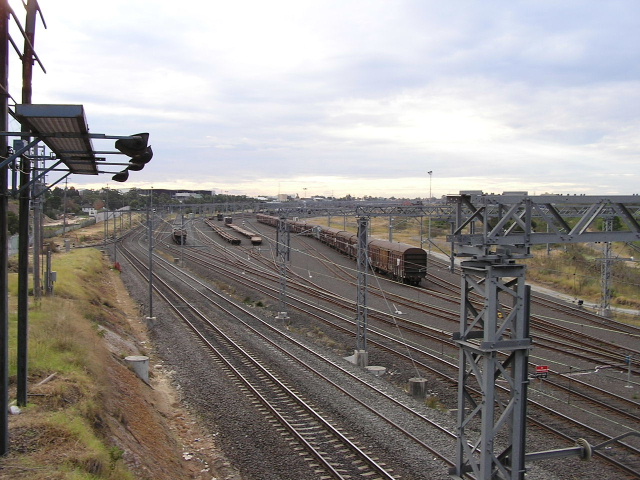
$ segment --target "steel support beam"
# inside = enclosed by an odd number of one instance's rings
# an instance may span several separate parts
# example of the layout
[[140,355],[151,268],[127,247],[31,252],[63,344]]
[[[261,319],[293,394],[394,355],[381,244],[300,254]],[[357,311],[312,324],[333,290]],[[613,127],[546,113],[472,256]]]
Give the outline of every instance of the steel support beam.
[[[473,193],[450,196],[447,201],[454,206],[452,232],[448,239],[451,243],[452,255],[475,259],[462,262],[462,292],[460,331],[453,336],[459,347],[458,438],[455,467],[449,472],[459,478],[470,472],[477,480],[520,480],[524,479],[526,408],[528,379],[527,360],[531,342],[529,334],[529,287],[525,285],[525,267],[514,263],[516,259],[529,258],[531,246],[539,244],[624,241],[629,242],[640,240],[640,196],[579,196],[549,195],[529,197],[525,194],[486,195]],[[529,459],[571,455],[578,451],[585,459],[587,447],[583,444],[578,448],[528,455]],[[599,232],[596,221],[614,218],[621,219],[621,228],[615,231],[609,228]],[[608,255],[606,251],[603,266],[603,292],[607,289],[604,281],[610,277]],[[469,296],[477,292],[484,301],[482,307],[476,307]],[[508,310],[502,306],[510,297],[512,306]],[[495,383],[500,379],[507,381],[504,389]],[[603,305],[608,296],[603,293]]]
[[452,206],[442,203],[437,203],[426,205],[412,205],[408,206],[396,204],[377,204],[363,205],[363,202],[344,202],[334,201],[325,206],[294,204],[296,203],[284,203],[277,206],[264,205],[260,208],[261,212],[277,216],[285,215],[285,216],[302,218],[339,216],[348,217],[359,217],[363,216],[372,217],[419,217],[428,216],[436,220],[450,220],[452,213]]
[[357,329],[356,348],[360,351],[367,351],[367,308],[368,272],[367,237],[368,217],[358,217],[358,230],[357,234],[358,238],[357,255],[358,284],[357,287]]
[[[525,283],[525,265],[487,261],[466,261],[461,263],[463,296],[461,309],[460,330],[453,338],[459,347],[458,418],[456,460],[451,473],[461,477],[466,473],[472,473],[477,480],[503,479],[508,480],[523,480],[524,474],[526,411],[526,397],[528,381],[527,362],[531,341],[529,336],[528,293]],[[485,303],[479,311],[471,297],[476,294],[485,299]],[[505,389],[497,389],[496,384],[504,379]],[[503,307],[505,302],[511,303],[509,309]]]
[[[29,261],[29,228],[31,191],[30,187],[31,173],[31,160],[23,155],[20,160],[21,164],[20,171],[19,211],[18,282],[17,355],[17,367],[16,394],[18,406],[26,406],[28,394],[28,344],[29,322],[29,302],[28,287],[29,277],[28,273]],[[23,74],[22,103],[31,103],[32,95],[32,73],[35,56],[34,46],[35,42],[35,30],[38,5],[36,0],[28,0],[27,5],[27,11],[24,38],[24,51],[22,60]],[[22,131],[28,134],[28,126],[23,126]],[[29,143],[27,134],[23,139],[25,144]]]
[[276,242],[276,255],[278,259],[280,271],[280,285],[278,319],[287,319],[288,317],[286,309],[286,291],[287,263],[290,258],[290,233],[286,217],[281,217],[278,222],[278,226]]
[[[599,310],[599,314],[606,317],[611,316],[611,298],[612,294],[611,289],[612,263],[613,263],[612,256],[611,242],[604,242],[603,255],[601,266],[601,301]],[[613,230],[613,219],[611,218],[604,219],[603,230],[609,232]]]
[[[448,201],[455,204],[455,227],[450,238],[456,245],[456,255],[481,259],[505,257],[514,258],[527,258],[530,254],[530,246],[551,243],[567,243],[623,241],[627,242],[640,241],[640,197],[636,195],[603,197],[595,196],[544,196],[459,195],[448,197]],[[621,228],[615,231],[598,231],[596,223],[597,219],[616,217],[621,219]],[[481,224],[483,230],[469,231],[474,222]]]
[[[8,225],[8,169],[6,165],[0,168],[0,357],[0,456],[6,455],[9,450],[8,406],[9,398],[9,317],[8,292],[8,251],[7,247],[8,237],[7,229]],[[0,131],[6,130],[8,122],[8,67],[9,21],[10,7],[7,0],[0,0],[0,91],[2,100],[0,102]],[[1,137],[0,142],[0,157],[5,159],[8,155],[8,145],[6,137]]]

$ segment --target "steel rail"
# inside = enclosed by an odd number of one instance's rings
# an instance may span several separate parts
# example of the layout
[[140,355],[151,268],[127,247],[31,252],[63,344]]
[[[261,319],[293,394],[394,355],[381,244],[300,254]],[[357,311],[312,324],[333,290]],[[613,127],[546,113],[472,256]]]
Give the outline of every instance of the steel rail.
[[[341,473],[337,469],[320,449],[307,440],[301,430],[293,424],[254,386],[245,377],[220,351],[218,347],[214,346],[172,301],[155,285],[154,290],[165,302],[165,303],[193,332],[225,365],[236,377],[270,412],[296,439],[318,461],[322,463],[323,467],[333,478],[341,480],[349,478]],[[294,401],[335,437],[339,439],[341,443],[366,463],[372,472],[384,479],[393,480],[392,476],[380,465],[321,416],[298,395],[285,385],[250,355],[239,345],[207,319],[205,314],[190,306],[190,310],[208,324],[211,329],[215,330],[216,335],[223,337],[225,341],[234,347],[236,355],[241,355],[247,360],[282,391],[286,393]],[[186,305],[190,303],[176,292],[168,284],[164,284],[173,294]],[[143,270],[134,266],[141,276],[145,277]],[[155,273],[156,282],[164,282]],[[132,253],[126,253],[128,260],[132,260]]]
[[597,433],[599,433],[605,438],[609,438],[605,435],[607,434],[603,434],[599,432]]

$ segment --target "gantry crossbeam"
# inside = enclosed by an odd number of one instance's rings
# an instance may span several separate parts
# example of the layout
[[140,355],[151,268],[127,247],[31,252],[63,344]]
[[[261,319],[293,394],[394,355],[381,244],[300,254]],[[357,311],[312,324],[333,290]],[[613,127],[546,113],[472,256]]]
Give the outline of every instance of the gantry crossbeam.
[[[484,259],[506,256],[512,258],[525,258],[530,256],[530,246],[539,244],[626,241],[640,241],[640,196],[569,196],[553,195],[537,196],[473,195],[448,196],[448,202],[455,205],[454,230],[448,238],[453,244],[456,255]],[[614,217],[619,218],[621,228],[615,231],[603,231],[598,222]]]
[[309,205],[286,203],[275,205],[263,205],[262,211],[272,214],[290,217],[310,218],[314,217],[331,216],[372,217],[384,216],[407,217],[430,217],[441,220],[451,220],[453,213],[452,206],[445,204],[408,205],[372,203],[364,206],[361,201],[341,204],[331,201],[329,205]]

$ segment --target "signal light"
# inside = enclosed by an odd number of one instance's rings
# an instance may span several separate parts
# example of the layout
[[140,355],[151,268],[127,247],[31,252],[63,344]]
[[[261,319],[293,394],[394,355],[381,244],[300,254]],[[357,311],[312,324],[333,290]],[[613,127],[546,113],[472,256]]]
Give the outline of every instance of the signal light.
[[124,182],[128,179],[129,175],[128,169],[126,169],[116,174],[112,177],[112,180],[120,182]]
[[143,153],[131,158],[130,162],[135,163],[140,165],[144,165],[147,163],[152,159],[153,155],[153,154],[152,150],[150,146],[148,146]]
[[153,152],[150,146],[147,145],[149,136],[149,133],[139,133],[131,136],[139,138],[118,139],[115,143],[116,149],[122,153],[130,157],[129,166],[124,170],[116,174],[112,178],[114,181],[123,182],[127,180],[129,175],[129,171],[139,171],[153,158]]
[[130,163],[130,165],[126,168],[130,171],[139,171],[143,169],[144,168],[144,164],[136,163]]
[[135,138],[119,139],[115,142],[115,148],[124,154],[130,157],[134,158],[145,153],[147,149],[147,146],[149,134],[147,133],[140,133],[131,136],[139,138]]

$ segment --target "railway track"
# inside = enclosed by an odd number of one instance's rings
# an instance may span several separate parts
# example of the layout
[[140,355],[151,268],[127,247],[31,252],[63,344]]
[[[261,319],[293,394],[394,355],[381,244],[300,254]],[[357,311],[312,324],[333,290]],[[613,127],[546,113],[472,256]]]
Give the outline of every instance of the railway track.
[[[314,407],[292,388],[288,386],[237,342],[210,321],[204,313],[193,307],[183,308],[191,303],[157,275],[154,279],[156,293],[165,303],[190,329],[224,372],[232,377],[244,394],[250,396],[263,414],[276,423],[291,443],[295,443],[306,451],[305,460],[320,478],[345,479],[357,474],[376,479],[394,479],[392,475],[370,455],[340,431]],[[143,266],[130,251],[123,250],[124,255],[142,276],[148,275]],[[225,308],[218,303],[218,308]]]
[[[276,282],[277,278],[274,273],[269,271],[270,267],[274,265],[273,258],[267,258],[264,263],[259,263],[260,255],[256,255],[256,249],[253,250],[243,251],[239,254],[229,255],[229,258],[232,258],[231,263],[232,261],[233,268],[237,269],[239,268],[243,270],[244,274],[243,276],[240,272],[234,273],[228,272],[224,273],[220,270],[220,274],[227,275],[229,278],[236,277],[232,280],[236,281],[244,277],[245,283],[249,277],[253,275],[264,275],[268,277],[268,282],[266,283],[271,283],[271,287],[262,286],[263,292],[266,295],[270,295],[274,299],[277,295],[277,289],[273,287],[274,283]],[[349,322],[342,317],[336,321],[336,325],[341,323],[343,328],[345,332],[353,331],[353,330],[350,326]],[[597,443],[601,439],[608,438],[612,438],[606,434],[599,435],[602,432],[591,432],[591,438]],[[320,292],[320,294],[324,296],[322,301],[327,302],[329,298],[334,302],[340,297],[333,294]],[[299,288],[303,289],[303,287],[308,289],[311,282],[307,279],[301,280],[305,276],[301,275],[300,284]],[[573,397],[574,402],[577,402],[577,394],[576,389],[579,382],[573,381],[571,396],[572,395],[576,395],[575,398]],[[439,337],[442,345],[446,345],[446,340],[444,340],[446,332],[444,330],[440,330],[440,335],[435,337]],[[416,344],[423,343],[423,339],[420,333],[414,331],[411,335],[415,335],[422,339],[415,342]],[[335,312],[324,312],[320,314],[314,314],[320,317],[327,317],[333,313],[335,316]],[[396,342],[398,341],[406,343],[406,339],[398,338],[391,338],[387,341],[392,342]],[[204,261],[202,257],[195,257],[191,261],[201,263]],[[632,466],[631,469],[626,469],[626,474],[631,476],[634,471]],[[403,346],[402,348],[398,348],[395,354],[399,356],[403,354],[399,351],[407,347]],[[251,265],[246,265],[248,264],[242,260],[247,258],[251,258]],[[398,297],[394,297],[394,301],[401,305],[401,299]],[[627,408],[632,410],[634,406],[634,402],[630,402]],[[222,257],[218,256],[216,258],[216,262],[220,263]],[[450,315],[451,309],[447,312],[443,313],[445,317]],[[637,451],[631,450],[631,455],[638,455]],[[407,361],[411,362],[415,362],[415,358],[408,358]],[[552,412],[548,413],[543,413],[542,416],[551,415],[554,413]],[[450,368],[454,369],[458,366],[452,363]],[[388,348],[385,346],[378,346],[376,343],[376,348]],[[311,315],[309,310],[305,311],[305,315]],[[551,386],[551,381],[548,381],[545,386]],[[637,422],[637,417],[633,417],[633,422]],[[293,289],[293,283],[296,282],[291,281],[290,285]],[[448,377],[451,379],[456,376],[454,375]],[[407,302],[407,309],[411,303]],[[253,269],[251,274],[249,272],[250,268]],[[580,385],[579,389],[581,390],[584,388]],[[216,269],[220,267],[220,265],[216,265]],[[595,441],[596,436],[599,440]],[[569,436],[565,436],[565,438],[570,438]],[[353,303],[354,302],[350,302],[352,307]],[[428,361],[434,361],[432,357],[432,359]],[[608,400],[604,400],[605,404]],[[344,305],[340,308],[345,308]],[[402,306],[403,310],[406,308]],[[311,304],[309,308],[313,306]],[[337,328],[336,326],[331,328]],[[382,332],[381,335],[385,335]],[[435,358],[438,355],[434,355]],[[440,355],[441,358],[444,355]],[[562,418],[559,415],[558,418]],[[561,388],[559,387],[554,387],[555,388]],[[413,328],[418,328],[414,326]],[[619,468],[624,468],[623,466]],[[432,341],[434,341],[432,337]],[[543,423],[542,421],[539,423]],[[314,275],[315,277],[315,270]]]
[[[245,345],[239,344],[210,321],[203,312],[186,306],[197,302],[192,298],[186,298],[178,294],[175,289],[156,276],[154,289],[172,310],[192,330],[198,341],[210,350],[223,370],[236,379],[236,383],[246,395],[250,395],[265,414],[291,437],[288,441],[294,442],[309,452],[306,459],[322,478],[394,478],[384,465],[380,464],[329,421],[307,400],[256,358]],[[385,401],[421,420],[420,434],[412,434],[406,427],[388,418],[375,407],[363,401],[333,381],[330,374],[322,373],[300,360],[300,353],[293,355],[281,346],[283,342],[282,334],[272,327],[268,328],[279,336],[275,341],[252,327],[231,309],[239,307],[192,276],[179,272],[178,276],[191,288],[204,297],[199,301],[210,303],[205,309],[216,308],[245,325],[254,335],[289,357],[288,361],[300,364],[327,383],[376,416],[378,422],[384,422],[416,443],[433,457],[451,466],[451,460],[423,439],[425,424],[429,424],[441,434],[446,434],[452,441],[455,435],[384,392],[376,390],[376,395],[382,397],[375,404]],[[316,353],[316,358],[349,378],[349,382],[359,382],[364,389],[373,390],[369,383],[348,372],[342,367]],[[128,251],[123,251],[124,255],[143,277],[147,275],[144,264],[140,262]],[[156,269],[164,270],[168,275],[176,277],[175,266],[169,262],[158,259]],[[288,337],[287,342],[295,343],[300,352],[310,353],[308,347]],[[259,321],[255,315],[240,307],[242,315],[250,315],[254,321]],[[212,301],[212,297],[219,297],[218,301]]]
[[[555,389],[562,390],[571,394],[573,405],[580,409],[589,404],[588,412],[595,417],[604,417],[613,422],[621,431],[637,429],[638,421],[638,404],[637,399],[631,400],[620,395],[616,395],[601,388],[571,378],[571,373],[565,374],[557,373],[565,379],[569,380],[570,388],[559,384],[560,378],[553,382],[546,382],[544,386],[548,389],[550,385]],[[591,434],[603,441],[612,437],[595,429],[590,429],[587,424],[580,426],[585,433]],[[595,343],[604,344],[602,351],[618,350],[617,345],[610,342],[604,342],[600,339],[596,339]],[[583,346],[583,352],[586,348],[586,353],[580,353],[593,362],[593,350]],[[622,357],[618,354],[606,356],[606,361],[613,362],[619,362]],[[636,467],[626,468],[627,473],[638,471]],[[632,446],[630,450],[636,457],[638,453],[636,448]],[[627,334],[634,329],[625,328],[620,330]],[[600,412],[593,413],[594,405]],[[564,420],[569,420],[569,416],[565,416]],[[543,415],[548,415],[549,409]],[[634,375],[636,370],[631,370]],[[571,332],[575,338],[575,332]],[[576,370],[574,374],[580,374]],[[584,394],[589,391],[593,393]]]

